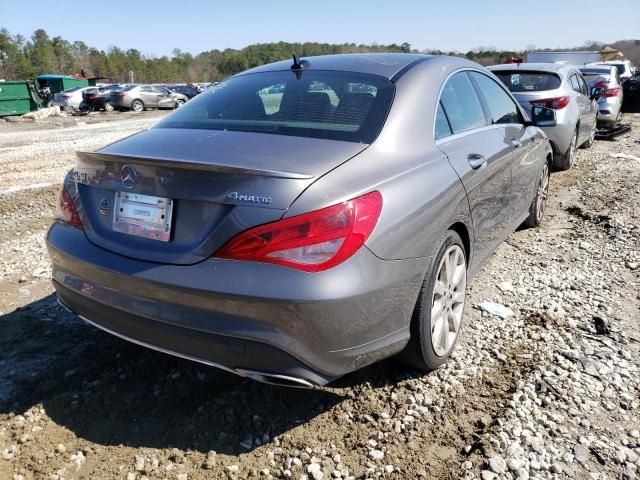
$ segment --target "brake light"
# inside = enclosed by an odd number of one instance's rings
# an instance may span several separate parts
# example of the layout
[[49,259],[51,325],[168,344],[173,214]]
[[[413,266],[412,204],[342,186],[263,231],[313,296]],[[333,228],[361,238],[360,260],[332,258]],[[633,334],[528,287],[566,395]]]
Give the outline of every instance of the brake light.
[[602,80],[597,82],[596,82],[594,86],[596,88],[601,88],[605,89],[608,85],[608,81]]
[[63,95],[64,100],[65,99],[69,99],[73,97],[69,95],[68,95]]
[[83,227],[82,223],[74,203],[69,192],[66,187],[63,185],[56,208],[55,219],[62,221],[71,225],[74,227],[82,229]]
[[614,97],[618,95],[620,90],[620,88],[619,87],[615,87],[613,88],[609,88],[604,90],[603,95],[605,97]]
[[127,93],[125,92],[117,92],[119,93],[115,93],[115,96],[119,97],[123,97],[127,95]]
[[382,195],[375,191],[351,200],[312,212],[288,218],[246,230],[235,237],[213,255],[217,258],[273,263],[308,272],[317,272],[329,269],[345,261],[357,252],[370,236],[378,220],[382,206]]
[[539,106],[556,110],[562,109],[568,106],[570,101],[570,96],[562,96],[558,97],[531,101],[530,103],[535,106]]
[[92,100],[97,98],[97,95],[95,94],[90,94],[89,97],[89,99],[93,99]]

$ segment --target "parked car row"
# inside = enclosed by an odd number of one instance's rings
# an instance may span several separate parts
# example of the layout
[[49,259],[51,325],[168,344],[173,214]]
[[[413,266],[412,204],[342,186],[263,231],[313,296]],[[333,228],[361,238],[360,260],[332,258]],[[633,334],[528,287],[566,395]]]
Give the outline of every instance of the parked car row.
[[[268,383],[302,387],[320,385],[385,357],[396,355],[405,363],[424,370],[437,368],[451,355],[463,322],[467,284],[502,241],[519,226],[535,227],[543,221],[552,165],[570,168],[578,145],[589,146],[594,140],[599,86],[590,91],[578,68],[564,66],[512,65],[490,69],[457,57],[404,54],[328,55],[274,63],[237,74],[225,82],[225,88],[199,95],[149,129],[89,153],[79,153],[77,167],[66,176],[57,211],[57,220],[46,235],[54,285],[61,303],[93,325],[132,342]],[[127,90],[132,99],[141,86]]]
[[55,94],[49,106],[58,106],[66,110],[78,111],[82,113],[100,110],[106,111],[125,110],[142,111],[146,108],[166,108],[170,109],[179,107],[212,85],[212,83],[202,83],[198,84],[113,84],[83,87],[74,87]]
[[589,148],[595,139],[599,109],[599,102],[605,90],[602,86],[589,88],[587,82],[578,68],[572,65],[555,63],[519,63],[493,66],[489,68],[511,92],[525,111],[530,115],[534,107],[540,106],[552,109],[555,113],[557,125],[552,128],[542,128],[549,137],[554,153],[553,165],[556,169],[567,170],[573,165],[577,147]]

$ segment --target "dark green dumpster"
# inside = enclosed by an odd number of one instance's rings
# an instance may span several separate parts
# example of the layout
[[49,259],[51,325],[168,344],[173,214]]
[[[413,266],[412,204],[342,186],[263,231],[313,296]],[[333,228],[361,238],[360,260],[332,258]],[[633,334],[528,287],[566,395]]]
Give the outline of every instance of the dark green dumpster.
[[21,115],[37,108],[31,97],[29,89],[29,81],[6,81],[0,83],[0,116]]
[[39,75],[36,79],[40,91],[46,87],[50,89],[51,94],[58,93],[73,87],[85,87],[90,85],[86,78],[77,78],[72,76],[66,75],[44,74],[46,75]]

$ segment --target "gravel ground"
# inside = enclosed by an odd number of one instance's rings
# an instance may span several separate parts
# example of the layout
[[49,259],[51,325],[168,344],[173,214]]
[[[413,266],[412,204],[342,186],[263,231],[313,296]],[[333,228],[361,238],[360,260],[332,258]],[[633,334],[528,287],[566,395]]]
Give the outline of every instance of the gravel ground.
[[[634,127],[630,134],[580,151],[572,171],[554,173],[546,220],[540,229],[517,231],[499,248],[470,286],[464,330],[450,363],[431,374],[408,371],[387,360],[347,376],[329,386],[307,391],[267,386],[132,345],[83,324],[56,305],[49,280],[50,270],[42,241],[57,197],[57,184],[72,165],[74,149],[91,149],[150,125],[159,117],[153,113],[95,125],[51,124],[41,128],[0,122],[0,289],[0,479],[179,479],[292,478],[314,480],[336,478],[483,478],[636,478],[640,460],[640,118],[627,117]],[[510,308],[512,314],[504,319],[483,311],[488,301]]]

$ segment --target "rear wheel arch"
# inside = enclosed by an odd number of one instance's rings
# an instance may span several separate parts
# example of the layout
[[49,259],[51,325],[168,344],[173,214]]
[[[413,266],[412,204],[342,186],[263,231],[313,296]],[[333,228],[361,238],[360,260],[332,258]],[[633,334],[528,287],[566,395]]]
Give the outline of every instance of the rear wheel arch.
[[467,260],[467,267],[470,263],[470,259],[472,254],[471,243],[471,239],[468,227],[465,223],[459,221],[450,226],[448,230],[451,230],[457,233],[460,237],[463,243]]

